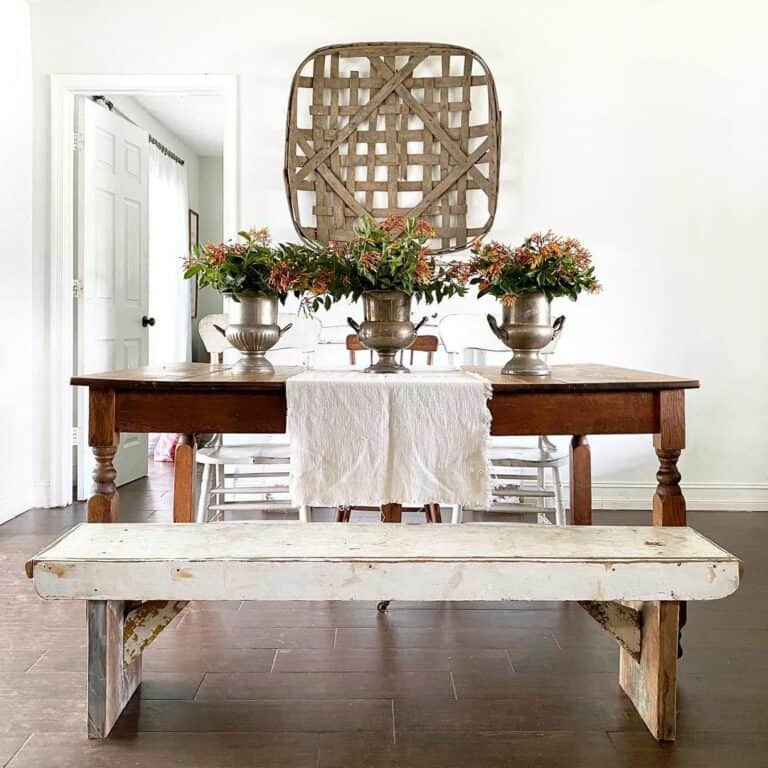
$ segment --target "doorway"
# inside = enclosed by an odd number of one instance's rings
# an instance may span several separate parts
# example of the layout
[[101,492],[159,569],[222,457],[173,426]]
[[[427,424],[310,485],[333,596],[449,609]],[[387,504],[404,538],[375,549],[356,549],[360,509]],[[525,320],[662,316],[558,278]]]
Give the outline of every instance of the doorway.
[[[52,138],[54,181],[52,244],[61,279],[52,284],[51,361],[51,507],[88,497],[93,460],[87,441],[88,404],[86,392],[72,392],[67,381],[74,374],[200,359],[197,317],[216,310],[218,298],[181,279],[182,265],[191,243],[222,239],[237,231],[236,143],[236,81],[234,77],[64,76],[52,78]],[[147,435],[122,435],[115,462],[120,485],[147,474]],[[67,336],[72,340],[71,355],[62,354]],[[62,151],[69,132],[71,154]]]

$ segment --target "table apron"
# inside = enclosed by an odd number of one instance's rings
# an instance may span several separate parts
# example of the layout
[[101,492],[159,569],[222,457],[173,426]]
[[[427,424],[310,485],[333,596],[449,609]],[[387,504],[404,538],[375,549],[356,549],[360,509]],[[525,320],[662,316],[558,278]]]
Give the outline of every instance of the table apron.
[[235,433],[284,433],[286,429],[286,400],[284,391],[276,390],[261,392],[196,392],[142,391],[118,392],[116,402],[116,424],[118,432]]
[[[492,435],[573,434],[654,434],[660,430],[659,391],[609,391],[595,392],[496,393],[489,403],[492,419]],[[286,428],[286,400],[284,390],[256,392],[182,391],[135,390],[116,392],[115,413],[115,427],[118,432],[161,432],[284,433]]]
[[496,393],[490,402],[493,435],[512,435],[557,434],[580,435],[611,434],[653,434],[659,431],[660,423],[659,393],[652,391],[611,391],[607,392]]

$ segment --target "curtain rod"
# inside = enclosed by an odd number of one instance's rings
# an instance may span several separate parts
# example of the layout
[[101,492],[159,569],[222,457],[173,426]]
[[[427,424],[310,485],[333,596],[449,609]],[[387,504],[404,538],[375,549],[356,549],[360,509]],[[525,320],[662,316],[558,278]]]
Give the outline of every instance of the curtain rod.
[[[111,112],[113,112],[137,127],[141,127],[133,120],[118,108],[112,102],[102,95],[94,95],[91,97],[94,102],[99,103],[106,107]],[[186,162],[153,136],[148,133],[148,141],[155,146],[166,156],[183,166]]]

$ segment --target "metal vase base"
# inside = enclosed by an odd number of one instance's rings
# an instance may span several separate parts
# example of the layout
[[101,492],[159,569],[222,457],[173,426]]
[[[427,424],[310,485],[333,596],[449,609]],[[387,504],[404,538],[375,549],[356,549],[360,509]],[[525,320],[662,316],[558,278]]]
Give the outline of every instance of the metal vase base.
[[274,374],[275,370],[272,364],[266,357],[264,352],[249,352],[241,351],[241,356],[237,363],[234,365],[232,370],[234,374]]
[[410,373],[410,369],[403,365],[397,362],[395,352],[390,353],[378,351],[378,361],[368,367],[363,371],[367,373],[388,374],[403,374]]
[[501,373],[507,375],[524,375],[545,376],[550,375],[551,372],[546,362],[541,358],[538,350],[513,350],[514,354],[502,369]]

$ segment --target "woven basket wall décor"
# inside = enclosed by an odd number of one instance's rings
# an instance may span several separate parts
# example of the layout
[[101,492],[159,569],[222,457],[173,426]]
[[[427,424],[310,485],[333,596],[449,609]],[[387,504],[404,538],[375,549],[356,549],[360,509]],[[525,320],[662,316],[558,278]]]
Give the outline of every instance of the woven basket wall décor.
[[486,63],[473,51],[458,46],[426,43],[360,43],[323,47],[311,53],[299,67],[293,79],[288,111],[284,176],[293,224],[302,239],[323,242],[352,239],[354,222],[364,214],[380,220],[389,216],[414,216],[428,219],[438,233],[431,246],[438,254],[460,250],[489,231],[495,217],[499,177],[500,117],[494,81]]

